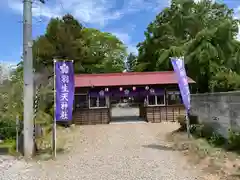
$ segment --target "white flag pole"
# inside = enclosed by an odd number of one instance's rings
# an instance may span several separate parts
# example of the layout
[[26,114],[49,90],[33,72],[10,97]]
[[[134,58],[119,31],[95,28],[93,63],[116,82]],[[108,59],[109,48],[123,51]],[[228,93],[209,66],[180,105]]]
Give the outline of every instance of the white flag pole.
[[56,137],[57,132],[55,131],[57,131],[56,126],[56,64],[57,60],[54,59],[54,63],[53,61],[54,65],[53,64],[54,72],[54,114],[53,112],[54,116],[53,122],[52,133],[52,144],[53,158],[56,158],[56,147],[57,141],[56,143],[57,139]]

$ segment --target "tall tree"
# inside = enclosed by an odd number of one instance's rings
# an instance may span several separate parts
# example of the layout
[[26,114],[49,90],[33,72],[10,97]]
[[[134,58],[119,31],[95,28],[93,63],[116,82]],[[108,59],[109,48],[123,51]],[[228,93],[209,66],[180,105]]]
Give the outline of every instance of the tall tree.
[[64,59],[69,59],[74,60],[76,73],[87,73],[110,72],[121,71],[124,67],[124,60],[126,57],[126,48],[120,40],[116,37],[109,33],[104,32],[91,28],[85,28],[71,15],[67,14],[60,19],[58,18],[51,19],[49,23],[45,34],[37,38],[34,42],[33,48],[33,52],[35,63],[35,67],[37,71],[47,68],[52,69],[53,58]]
[[132,53],[130,53],[127,58],[127,63],[126,61],[128,71],[133,72],[131,71],[135,71],[136,66],[137,62],[137,56]]
[[[171,6],[165,9],[157,15],[155,20],[150,23],[145,34],[145,40],[138,45],[139,51],[137,70],[141,71],[164,70],[171,70],[172,68],[169,57],[184,56],[188,75],[197,81],[198,90],[201,92],[216,91],[225,89],[225,91],[240,87],[240,83],[236,83],[233,85],[229,85],[226,81],[232,78],[236,79],[239,75],[239,71],[236,65],[239,64],[239,47],[240,49],[239,42],[235,40],[238,32],[238,20],[233,19],[233,10],[229,9],[225,4],[214,3],[210,0],[203,0],[197,3],[192,0],[172,0]],[[224,73],[224,78],[220,75]],[[220,83],[220,81],[224,81],[224,83]]]
[[87,57],[85,57],[84,63],[87,65],[83,65],[86,69],[86,73],[93,73],[114,72],[121,72],[124,68],[124,59],[127,57],[126,48],[122,42],[115,36],[109,33],[100,31],[92,28],[86,28],[82,31],[83,33],[84,39],[87,49]]
[[[61,18],[54,18],[50,20],[45,33],[34,40],[33,47],[33,53],[35,73],[34,75],[35,91],[38,87],[40,90],[40,99],[38,103],[39,107],[36,117],[36,122],[45,125],[51,123],[53,114],[53,77],[52,79],[53,71],[53,58],[74,60],[74,66],[76,74],[78,73],[122,72],[124,68],[124,61],[126,58],[126,48],[118,38],[109,33],[99,31],[95,29],[83,27],[72,15],[67,14]],[[23,112],[23,101],[22,103],[23,95],[23,64],[21,62],[11,75],[11,79],[4,82],[0,87],[0,101],[2,102],[0,105],[0,134],[10,138],[8,130],[11,126],[15,130],[15,119],[18,114],[21,121]],[[3,69],[0,65],[0,74]],[[15,136],[16,132],[10,134]],[[6,127],[8,128],[6,132]],[[40,83],[41,87],[39,88]]]

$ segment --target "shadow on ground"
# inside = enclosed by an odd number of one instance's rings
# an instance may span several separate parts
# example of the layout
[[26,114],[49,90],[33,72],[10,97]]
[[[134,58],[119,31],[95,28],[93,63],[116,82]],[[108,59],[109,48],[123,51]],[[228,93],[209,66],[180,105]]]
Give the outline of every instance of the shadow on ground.
[[166,151],[175,151],[175,149],[174,148],[162,145],[152,144],[148,145],[143,145],[144,148],[148,148],[161,150]]

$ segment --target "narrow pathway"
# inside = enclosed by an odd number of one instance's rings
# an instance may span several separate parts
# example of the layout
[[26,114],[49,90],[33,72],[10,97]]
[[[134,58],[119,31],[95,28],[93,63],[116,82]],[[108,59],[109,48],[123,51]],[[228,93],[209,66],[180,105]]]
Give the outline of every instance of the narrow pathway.
[[[119,124],[101,125],[76,127],[75,133],[71,135],[73,141],[71,151],[67,154],[59,155],[57,161],[40,162],[36,164],[28,164],[28,168],[20,168],[23,170],[10,169],[6,171],[5,176],[0,174],[0,179],[29,180],[199,180],[203,180],[202,173],[197,171],[194,167],[190,167],[181,153],[172,150],[165,141],[164,138],[167,132],[174,130],[177,126],[174,124],[165,123],[157,124],[136,123],[138,124]],[[12,173],[11,177],[6,175],[10,172]]]

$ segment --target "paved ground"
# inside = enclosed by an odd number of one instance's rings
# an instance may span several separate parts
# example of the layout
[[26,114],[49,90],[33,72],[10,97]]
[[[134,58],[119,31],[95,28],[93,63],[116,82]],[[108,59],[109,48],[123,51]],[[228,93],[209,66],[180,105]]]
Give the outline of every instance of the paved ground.
[[125,108],[119,107],[112,107],[111,111],[111,115],[112,117],[116,117],[131,116],[139,116],[139,108],[137,107],[129,107]]
[[0,170],[0,180],[75,180],[199,180],[203,180],[201,172],[199,172],[193,167],[188,165],[181,153],[172,150],[164,139],[165,134],[178,127],[174,124],[163,123],[159,124],[137,123],[135,124],[123,124],[101,125],[76,127],[74,134],[71,134],[72,139],[70,144],[71,151],[66,154],[59,155],[57,160],[53,161],[34,163],[15,162],[12,166]]
[[123,108],[118,106],[116,107],[112,107],[111,112],[111,117],[112,115],[111,119],[112,117],[111,123],[122,123],[131,122],[129,123],[135,122],[139,122],[139,121],[143,122],[145,121],[144,119],[139,117],[140,114],[139,109],[138,107],[129,107]]

